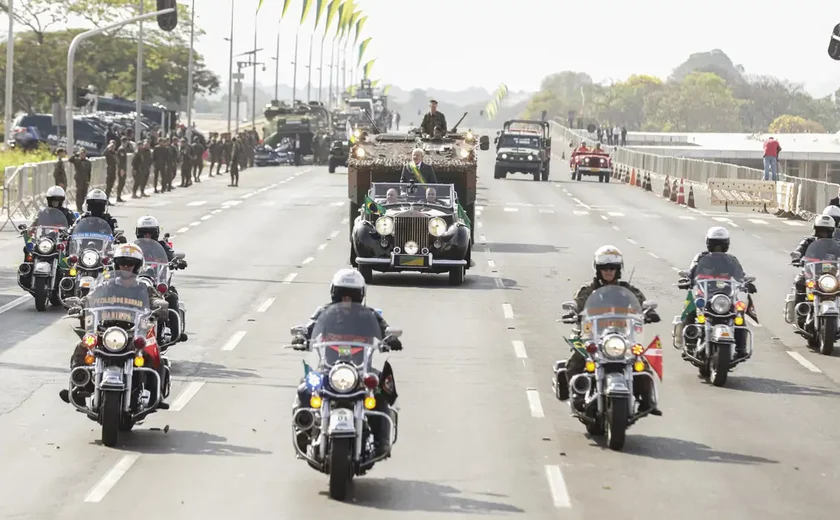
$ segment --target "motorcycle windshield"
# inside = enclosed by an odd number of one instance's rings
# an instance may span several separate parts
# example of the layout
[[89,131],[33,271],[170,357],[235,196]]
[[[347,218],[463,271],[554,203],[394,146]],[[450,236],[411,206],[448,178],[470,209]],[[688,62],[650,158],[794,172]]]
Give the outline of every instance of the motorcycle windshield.
[[697,296],[703,295],[708,296],[719,293],[732,294],[735,286],[734,282],[742,281],[745,276],[743,269],[735,256],[725,253],[716,252],[705,255],[698,261],[695,273],[695,283],[697,287]]
[[134,243],[142,250],[144,257],[144,264],[142,269],[139,274],[154,280],[156,284],[161,283],[168,284],[169,266],[169,261],[165,250],[159,242],[151,239],[137,239]]
[[139,277],[130,271],[104,271],[98,278],[87,300],[88,317],[85,319],[88,330],[95,330],[115,326],[130,328],[142,323],[144,318],[151,313],[150,303],[146,286],[139,282]]
[[312,332],[313,348],[318,350],[323,365],[332,366],[338,362],[347,362],[359,367],[365,365],[371,351],[377,342],[383,340],[379,322],[374,311],[363,305],[354,302],[331,304],[323,310],[316,321]]
[[808,278],[816,278],[824,274],[829,274],[836,275],[838,271],[838,264],[840,264],[840,242],[832,238],[818,239],[812,242],[807,249],[802,259],[804,272]]
[[34,220],[32,225],[37,227],[61,229],[68,228],[70,224],[63,212],[55,208],[43,208],[38,214]]
[[110,245],[114,239],[110,225],[104,220],[97,217],[87,217],[78,221],[74,228],[69,240],[68,253],[81,256],[85,250],[93,250],[103,254]]
[[607,334],[619,334],[631,340],[642,333],[644,321],[642,304],[633,292],[626,288],[618,285],[606,285],[595,290],[588,298],[581,314],[581,338],[597,340]]

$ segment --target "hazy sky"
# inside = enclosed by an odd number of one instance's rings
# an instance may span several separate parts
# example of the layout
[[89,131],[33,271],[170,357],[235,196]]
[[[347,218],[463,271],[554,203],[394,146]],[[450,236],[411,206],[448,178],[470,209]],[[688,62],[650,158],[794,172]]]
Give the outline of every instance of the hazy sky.
[[[430,87],[459,90],[473,85],[492,89],[502,81],[514,90],[535,90],[545,75],[567,69],[589,72],[597,80],[624,78],[632,73],[642,72],[663,76],[693,52],[720,48],[749,72],[773,74],[812,86],[840,85],[840,63],[829,60],[826,50],[832,27],[840,21],[840,4],[826,0],[741,0],[690,2],[683,0],[618,0],[586,1],[532,0],[358,0],[358,4],[369,17],[363,33],[374,38],[364,59],[378,58],[372,76],[405,88]],[[295,0],[282,24],[278,24],[282,0],[266,0],[258,20],[258,46],[264,48],[260,61],[267,61],[267,72],[258,71],[258,82],[273,85],[277,31],[281,33],[280,83],[292,84],[294,38],[302,0]],[[214,70],[227,78],[229,18],[230,0],[196,0],[197,23],[207,32],[198,45]],[[237,9],[234,24],[236,54],[253,48],[256,0],[235,0]],[[299,48],[301,65],[308,63],[309,37],[314,18],[311,12]],[[299,67],[298,85],[305,84],[306,68]],[[313,64],[318,65],[318,40],[317,36]]]

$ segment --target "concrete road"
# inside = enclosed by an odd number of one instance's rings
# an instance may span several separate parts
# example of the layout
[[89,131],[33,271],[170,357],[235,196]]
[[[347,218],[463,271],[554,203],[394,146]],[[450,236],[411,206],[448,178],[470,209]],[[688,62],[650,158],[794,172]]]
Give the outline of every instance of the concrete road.
[[[840,392],[840,359],[812,355],[781,320],[781,304],[795,270],[786,266],[786,252],[808,228],[730,219],[734,250],[759,287],[755,358],[732,375],[728,388],[711,388],[670,346],[670,317],[680,311],[684,292],[674,289],[675,271],[687,266],[717,215],[692,212],[631,187],[586,181],[573,184],[556,166],[552,182],[534,182],[525,177],[492,180],[492,155],[482,155],[475,263],[463,287],[450,288],[444,275],[377,275],[368,302],[383,309],[390,324],[404,329],[404,351],[388,354],[396,373],[402,411],[400,436],[392,458],[357,480],[351,501],[339,504],[326,498],[327,479],[293,457],[289,411],[305,355],[282,349],[290,326],[304,322],[313,309],[327,300],[330,277],[348,258],[346,176],[315,167],[255,169],[245,172],[241,189],[228,188],[220,181],[174,192],[171,205],[141,207],[166,197],[128,203],[116,213],[128,231],[137,215],[152,211],[175,235],[176,250],[187,252],[188,271],[176,273],[176,283],[187,306],[190,341],[171,349],[176,376],[170,410],[155,414],[111,450],[98,445],[98,426],[58,399],[75,336],[59,311],[37,315],[30,302],[0,314],[5,338],[0,346],[1,403],[0,518],[66,519],[147,518],[149,511],[136,505],[154,493],[154,508],[173,518],[224,518],[231,515],[266,518],[337,517],[382,519],[515,517],[531,519],[648,518],[834,518],[838,507],[837,399]],[[663,418],[651,417],[631,429],[624,453],[610,452],[584,434],[585,430],[554,397],[549,384],[553,360],[569,355],[562,337],[569,329],[556,322],[562,302],[592,276],[592,252],[605,242],[624,250],[628,277],[659,304],[664,323],[648,327],[647,336],[661,335],[665,349],[665,379],[661,386]],[[14,265],[20,252],[19,244],[0,246],[1,263]]]

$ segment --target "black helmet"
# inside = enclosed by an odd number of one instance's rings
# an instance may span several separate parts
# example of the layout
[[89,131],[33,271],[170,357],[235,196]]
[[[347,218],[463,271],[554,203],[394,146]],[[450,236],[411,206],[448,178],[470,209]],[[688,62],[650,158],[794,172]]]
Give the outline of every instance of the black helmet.
[[706,247],[709,252],[720,252],[727,253],[730,245],[730,232],[724,227],[716,226],[711,228],[707,231],[706,238]]

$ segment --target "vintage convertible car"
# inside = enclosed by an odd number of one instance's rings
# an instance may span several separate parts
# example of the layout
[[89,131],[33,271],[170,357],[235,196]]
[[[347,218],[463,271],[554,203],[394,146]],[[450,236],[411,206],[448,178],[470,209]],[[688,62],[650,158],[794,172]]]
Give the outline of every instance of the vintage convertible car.
[[612,171],[612,161],[608,153],[598,149],[591,149],[584,151],[574,150],[570,161],[570,169],[572,173],[572,180],[582,181],[582,176],[598,176],[600,182],[609,182]]
[[351,236],[357,267],[369,284],[372,280],[373,272],[399,272],[404,271],[438,273],[448,272],[450,285],[459,285],[464,282],[465,272],[470,266],[471,244],[470,225],[460,204],[453,184],[418,184],[412,183],[372,183],[359,217],[355,221]]

